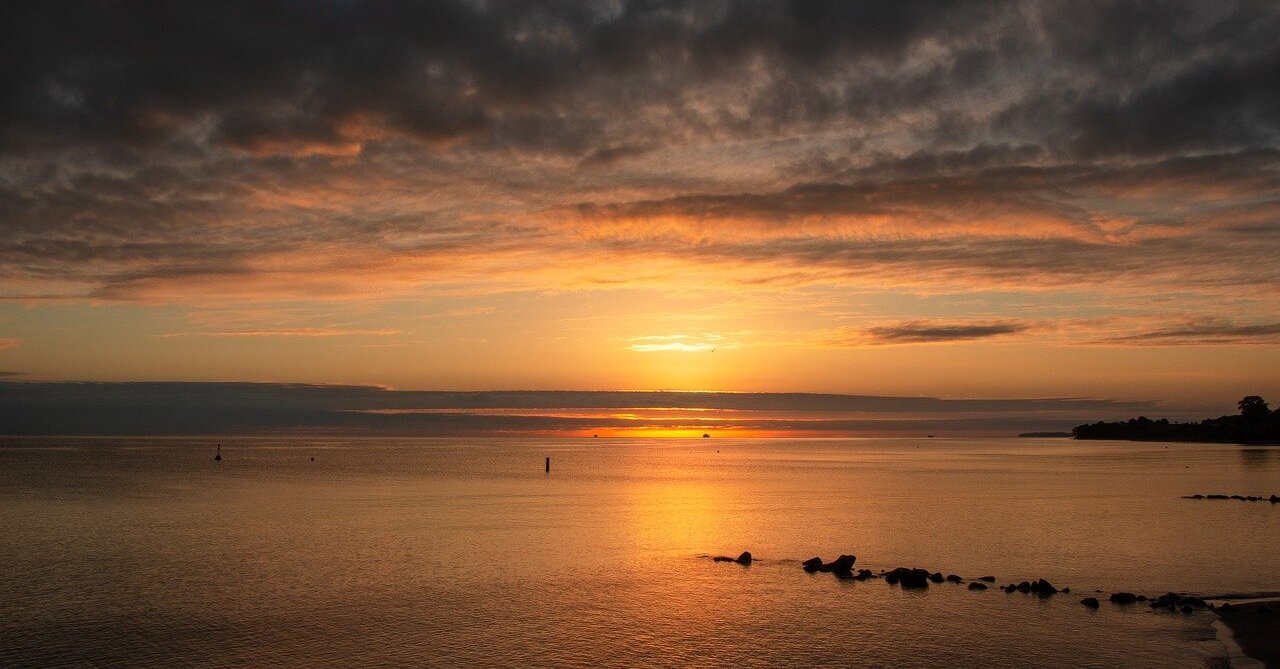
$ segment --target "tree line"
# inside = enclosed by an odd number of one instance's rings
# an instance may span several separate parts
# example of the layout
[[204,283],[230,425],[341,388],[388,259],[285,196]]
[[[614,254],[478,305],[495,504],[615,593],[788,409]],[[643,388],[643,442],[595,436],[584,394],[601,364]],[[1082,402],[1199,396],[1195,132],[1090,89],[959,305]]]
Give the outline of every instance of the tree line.
[[1243,397],[1237,404],[1239,414],[1206,419],[1198,422],[1178,423],[1163,419],[1153,420],[1143,415],[1126,421],[1099,422],[1077,426],[1071,431],[1076,439],[1101,439],[1230,443],[1280,443],[1280,407],[1273,411],[1262,397],[1255,395]]

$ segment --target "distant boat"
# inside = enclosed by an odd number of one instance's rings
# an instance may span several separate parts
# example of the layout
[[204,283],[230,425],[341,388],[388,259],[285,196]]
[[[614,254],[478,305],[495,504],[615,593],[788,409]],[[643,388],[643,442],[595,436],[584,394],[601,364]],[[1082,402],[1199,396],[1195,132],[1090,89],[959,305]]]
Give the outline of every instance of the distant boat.
[[710,438],[710,436],[708,433],[704,433],[702,436],[702,438]]
[[220,444],[218,444],[214,460],[217,461],[221,461],[222,459],[220,452]]

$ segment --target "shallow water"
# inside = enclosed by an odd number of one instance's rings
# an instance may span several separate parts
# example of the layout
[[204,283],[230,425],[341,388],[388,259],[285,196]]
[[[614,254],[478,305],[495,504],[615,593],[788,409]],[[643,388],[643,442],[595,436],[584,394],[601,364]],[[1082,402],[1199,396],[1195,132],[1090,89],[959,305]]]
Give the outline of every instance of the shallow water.
[[[1157,614],[1144,607],[1084,609],[1077,600],[1096,589],[1157,593],[1280,590],[1273,552],[1280,543],[1280,504],[1181,500],[1191,493],[1280,494],[1280,448],[1047,440],[414,440],[277,438],[224,440],[224,462],[212,462],[213,439],[4,439],[0,450],[0,667],[689,666],[1091,666],[1202,667],[1224,654],[1207,614]],[[876,580],[853,583],[799,570],[799,559],[855,552],[859,567],[919,566],[972,578],[993,573],[1001,583],[1043,577],[1074,592],[1045,599],[945,584],[910,593]],[[751,567],[714,563],[705,556],[747,550],[761,559]]]

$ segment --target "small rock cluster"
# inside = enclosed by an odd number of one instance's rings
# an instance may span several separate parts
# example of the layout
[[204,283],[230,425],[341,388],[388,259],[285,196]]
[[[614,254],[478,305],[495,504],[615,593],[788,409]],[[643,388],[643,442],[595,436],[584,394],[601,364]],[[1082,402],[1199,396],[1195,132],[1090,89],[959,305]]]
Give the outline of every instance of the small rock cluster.
[[1180,610],[1186,613],[1190,613],[1195,609],[1207,608],[1208,604],[1203,599],[1170,592],[1153,599],[1150,603],[1150,607],[1154,609]]
[[[862,581],[883,577],[888,584],[907,589],[927,589],[930,583],[940,584],[946,582],[963,585],[965,579],[955,574],[944,575],[921,568],[899,567],[876,574],[868,569],[853,570],[857,557],[851,554],[844,554],[829,562],[819,557],[813,557],[800,563],[807,573],[831,573],[838,578]],[[1130,592],[1114,592],[1109,597],[1110,602],[1119,605],[1129,605],[1139,602],[1149,602],[1151,609],[1188,612],[1214,607],[1201,598],[1172,592],[1152,598]],[[1048,597],[1058,594],[1070,594],[1070,588],[1058,588],[1043,577],[1033,581],[1024,581],[999,587],[1006,593],[1034,594],[1040,597]],[[752,553],[744,551],[737,557],[717,556],[712,559],[716,562],[730,562],[749,566],[753,561]],[[995,576],[982,576],[968,583],[968,590],[983,591],[990,587],[986,584],[995,582]],[[1080,599],[1082,605],[1091,609],[1099,609],[1100,599],[1091,596]],[[1222,610],[1230,610],[1230,604],[1224,604]]]
[[1019,592],[1024,594],[1033,593],[1041,597],[1046,597],[1054,595],[1060,592],[1065,594],[1070,592],[1070,588],[1064,588],[1060,590],[1045,579],[1041,578],[1034,582],[1024,581],[1017,584],[1008,584],[1001,589],[1007,593]]
[[[856,578],[852,571],[857,556],[850,554],[841,555],[831,562],[825,562],[819,557],[814,557],[804,561],[802,566],[806,572],[812,573],[817,572],[832,573],[841,578]],[[868,570],[860,570],[859,575],[863,572]]]
[[1280,503],[1280,495],[1273,494],[1268,497],[1216,494],[1203,495],[1203,494],[1182,496],[1183,499],[1194,499],[1199,500],[1203,499],[1216,500],[1226,500],[1228,499],[1240,501],[1266,501],[1272,504]]

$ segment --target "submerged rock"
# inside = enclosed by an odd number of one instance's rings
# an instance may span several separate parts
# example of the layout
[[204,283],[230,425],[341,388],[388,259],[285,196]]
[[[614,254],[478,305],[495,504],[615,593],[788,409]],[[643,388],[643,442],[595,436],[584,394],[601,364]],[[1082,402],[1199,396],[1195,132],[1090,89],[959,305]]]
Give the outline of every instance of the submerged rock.
[[1110,596],[1109,601],[1119,604],[1131,604],[1138,600],[1138,596],[1133,593],[1127,592],[1117,592],[1119,593],[1114,593]]
[[716,562],[733,562],[744,565],[750,565],[754,559],[749,551],[745,551],[736,558],[725,556],[716,556],[712,559]]
[[1041,597],[1045,597],[1053,595],[1057,593],[1058,589],[1045,579],[1040,578],[1033,587],[1034,591]]
[[989,588],[985,583],[975,581],[968,584],[968,590],[985,590]]
[[878,578],[871,570],[867,569],[860,569],[857,574],[853,577],[855,580],[864,581],[870,579]]
[[802,566],[805,571],[811,573],[819,571],[822,565],[822,559],[819,557],[813,557],[802,562]]
[[1099,608],[1100,604],[1098,599],[1094,597],[1088,597],[1081,600],[1081,604],[1089,608],[1095,609]]
[[944,576],[939,572],[934,572],[928,576],[928,579],[934,583],[942,583],[944,580]]
[[990,583],[994,583],[997,577],[993,576],[982,576],[977,580]]
[[954,574],[951,574],[946,577],[946,581],[953,583],[958,583],[956,584],[962,583],[963,579],[959,576]]

